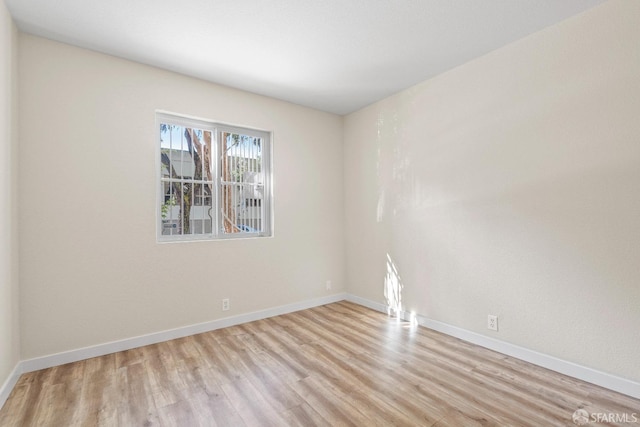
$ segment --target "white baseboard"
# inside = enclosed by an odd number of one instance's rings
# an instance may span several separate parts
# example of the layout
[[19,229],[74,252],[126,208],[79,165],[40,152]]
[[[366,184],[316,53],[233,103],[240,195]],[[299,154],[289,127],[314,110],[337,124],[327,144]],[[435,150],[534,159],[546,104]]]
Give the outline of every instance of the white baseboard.
[[8,377],[4,383],[0,387],[0,409],[1,409],[11,393],[17,382],[19,378],[22,373],[20,363],[18,363]]
[[[414,315],[417,323],[428,328],[498,352],[560,373],[636,398],[640,398],[640,383],[570,362],[525,348],[476,333],[454,326],[427,318],[419,315]],[[389,314],[391,310],[386,304],[373,301],[353,295],[347,294],[346,300],[372,309],[381,312]],[[402,310],[399,316],[404,320],[411,321],[411,313]]]
[[[345,300],[388,314],[390,311],[388,305],[345,293],[341,293],[328,296],[216,320],[136,337],[68,351],[22,361],[18,364],[0,389],[0,409],[3,405],[17,382],[21,374],[99,356],[205,332],[306,309]],[[619,377],[566,361],[457,327],[416,315],[415,318],[418,324],[463,340],[534,364],[576,378],[628,395],[635,398],[640,398],[640,383]],[[401,312],[399,316],[405,320],[410,320],[411,314],[407,312]]]
[[188,336],[262,319],[306,309],[340,301],[346,299],[346,294],[340,293],[324,297],[313,299],[221,319],[140,336],[59,353],[21,361],[18,365],[19,373],[25,373],[108,354]]

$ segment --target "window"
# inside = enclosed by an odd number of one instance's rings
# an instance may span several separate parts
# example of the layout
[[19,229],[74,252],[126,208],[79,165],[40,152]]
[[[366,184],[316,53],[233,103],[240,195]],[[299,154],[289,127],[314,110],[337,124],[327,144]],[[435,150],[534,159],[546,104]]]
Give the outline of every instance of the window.
[[157,235],[159,241],[177,241],[271,236],[271,196],[270,133],[161,113],[157,113],[157,123],[159,140],[158,216]]

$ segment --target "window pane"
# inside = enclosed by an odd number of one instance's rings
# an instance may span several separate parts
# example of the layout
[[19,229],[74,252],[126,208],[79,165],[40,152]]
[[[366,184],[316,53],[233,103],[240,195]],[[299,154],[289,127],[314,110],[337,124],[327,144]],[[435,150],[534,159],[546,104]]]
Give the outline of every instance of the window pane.
[[221,211],[223,220],[222,233],[257,233],[263,231],[261,202],[264,195],[263,185],[264,181],[262,171],[262,139],[253,136],[233,133],[222,133],[221,158],[222,201]]
[[[177,152],[179,152],[179,145],[175,146],[174,144],[174,140],[179,133],[178,126],[167,124],[161,124],[160,127],[161,161],[161,177],[171,177],[175,172],[174,167],[178,166],[171,163],[176,158],[172,148],[176,147]],[[179,159],[179,153],[177,158]]]
[[193,220],[192,216],[193,190],[193,184],[185,182],[182,186],[183,188],[183,203],[182,212],[183,234],[193,234]]
[[164,181],[162,184],[163,191],[163,195],[160,208],[162,225],[162,235],[179,235],[180,233],[179,220],[178,222],[179,214],[179,209],[177,206],[177,200],[173,184]]

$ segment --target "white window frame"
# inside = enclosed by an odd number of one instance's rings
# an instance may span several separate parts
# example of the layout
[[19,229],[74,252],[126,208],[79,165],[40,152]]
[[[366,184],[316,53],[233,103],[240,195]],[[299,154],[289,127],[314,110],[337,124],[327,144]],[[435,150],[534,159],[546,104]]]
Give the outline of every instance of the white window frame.
[[[156,185],[157,189],[156,206],[156,235],[158,243],[169,242],[182,242],[216,240],[228,240],[269,237],[273,237],[272,140],[272,132],[244,127],[225,124],[220,122],[196,118],[163,111],[156,111]],[[163,235],[162,205],[165,199],[162,171],[161,152],[161,124],[166,124],[198,129],[212,132],[211,163],[213,182],[212,206],[216,214],[213,218],[211,233],[174,235]],[[257,232],[249,232],[227,233],[222,230],[222,215],[221,174],[222,162],[220,154],[220,140],[222,133],[232,133],[262,138],[261,158],[263,173],[263,185],[264,189],[261,201],[261,220],[262,230]]]

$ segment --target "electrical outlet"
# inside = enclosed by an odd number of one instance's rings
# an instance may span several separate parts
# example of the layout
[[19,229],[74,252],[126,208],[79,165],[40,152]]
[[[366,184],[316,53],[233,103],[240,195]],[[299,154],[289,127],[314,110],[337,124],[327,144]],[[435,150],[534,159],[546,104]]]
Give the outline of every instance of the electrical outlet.
[[326,283],[326,290],[331,290],[332,288],[332,284],[331,280],[327,280]]
[[489,330],[498,331],[498,316],[496,315],[488,315],[487,326],[487,327]]
[[227,298],[222,300],[222,310],[225,311],[229,310],[230,308],[230,300]]

